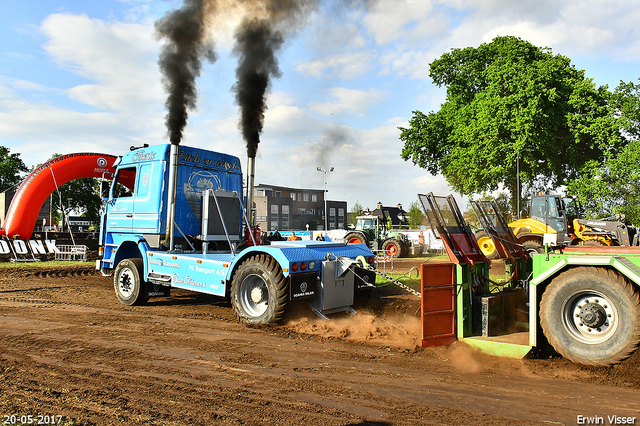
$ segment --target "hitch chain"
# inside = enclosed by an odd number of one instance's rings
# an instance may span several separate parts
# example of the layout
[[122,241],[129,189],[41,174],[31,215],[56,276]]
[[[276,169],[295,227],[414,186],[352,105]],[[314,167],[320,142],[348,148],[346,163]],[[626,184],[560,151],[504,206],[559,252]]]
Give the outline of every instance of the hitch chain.
[[383,272],[370,265],[369,265],[367,269],[372,271],[381,276],[385,278],[394,284],[405,290],[410,293],[416,296],[421,297],[421,296],[420,292],[418,292],[399,281],[395,279]]

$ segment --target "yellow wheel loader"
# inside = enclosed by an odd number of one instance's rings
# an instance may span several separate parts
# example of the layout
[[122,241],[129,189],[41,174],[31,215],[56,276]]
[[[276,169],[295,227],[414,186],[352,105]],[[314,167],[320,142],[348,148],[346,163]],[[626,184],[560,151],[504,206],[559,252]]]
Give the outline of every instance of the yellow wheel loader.
[[[517,241],[527,249],[533,251],[540,250],[543,246],[544,234],[557,234],[557,242],[569,245],[631,246],[638,246],[638,234],[634,226],[626,224],[624,216],[620,216],[597,220],[578,219],[579,213],[575,200],[570,197],[562,197],[558,195],[541,195],[530,198],[528,217],[516,220],[507,225],[512,229]],[[476,235],[479,247],[485,256],[491,259],[498,257],[494,243],[484,231],[480,231]]]

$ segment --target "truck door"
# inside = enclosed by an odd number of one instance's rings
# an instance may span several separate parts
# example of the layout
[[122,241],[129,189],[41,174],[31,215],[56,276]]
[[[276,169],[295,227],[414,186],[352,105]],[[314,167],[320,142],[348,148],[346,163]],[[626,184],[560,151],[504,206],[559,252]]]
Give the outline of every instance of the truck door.
[[136,167],[118,169],[111,190],[111,196],[106,205],[107,219],[106,225],[111,232],[132,232],[134,205],[134,190],[136,179]]
[[139,165],[138,174],[136,181],[135,191],[134,222],[133,226],[134,232],[139,233],[148,234],[146,233],[156,234],[160,232],[162,191],[150,190],[158,188],[158,182],[154,178],[154,174],[162,174],[156,170],[154,173],[154,168],[159,168],[164,165],[160,162],[147,162]]

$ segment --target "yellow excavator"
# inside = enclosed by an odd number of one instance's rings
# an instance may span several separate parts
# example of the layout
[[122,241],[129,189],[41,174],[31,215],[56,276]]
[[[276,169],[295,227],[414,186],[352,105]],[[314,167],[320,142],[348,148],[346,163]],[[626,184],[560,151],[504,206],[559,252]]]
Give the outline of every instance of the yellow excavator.
[[[543,246],[544,234],[557,234],[557,242],[569,245],[632,246],[638,246],[638,233],[636,228],[632,225],[627,224],[623,215],[597,220],[578,219],[579,211],[576,201],[570,197],[562,197],[558,195],[539,195],[531,198],[529,205],[529,217],[516,220],[507,225],[512,229],[517,241],[529,250],[540,250]],[[475,234],[481,251],[490,259],[496,258],[498,254],[491,238],[483,231],[479,231]]]

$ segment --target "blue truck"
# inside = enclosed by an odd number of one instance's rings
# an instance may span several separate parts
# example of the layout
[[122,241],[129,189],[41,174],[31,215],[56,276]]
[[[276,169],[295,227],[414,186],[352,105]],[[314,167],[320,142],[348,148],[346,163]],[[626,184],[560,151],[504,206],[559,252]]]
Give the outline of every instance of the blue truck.
[[368,267],[375,261],[372,252],[364,245],[313,241],[284,241],[261,246],[254,238],[243,202],[243,178],[239,159],[234,156],[192,147],[163,144],[135,148],[116,160],[114,177],[109,187],[103,190],[104,210],[101,220],[99,244],[101,257],[95,267],[105,275],[113,275],[116,296],[125,305],[144,304],[149,298],[170,296],[170,288],[179,288],[229,298],[240,322],[260,324],[280,321],[289,303],[305,303],[320,316],[353,310],[354,301],[368,297],[376,274]]

